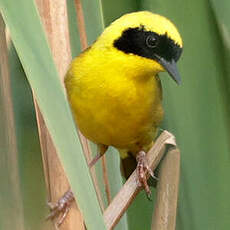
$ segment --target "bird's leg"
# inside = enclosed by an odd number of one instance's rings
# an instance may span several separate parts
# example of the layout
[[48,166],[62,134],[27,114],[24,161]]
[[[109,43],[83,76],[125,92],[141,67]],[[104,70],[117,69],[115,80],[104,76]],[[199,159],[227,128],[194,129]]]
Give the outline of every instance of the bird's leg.
[[70,209],[70,206],[68,205],[66,205],[66,207],[63,213],[59,219],[56,223],[56,227],[58,230],[58,227],[62,224],[66,217]]
[[88,165],[89,167],[90,168],[95,165],[96,162],[104,155],[108,148],[108,146],[100,144],[101,145],[98,145],[99,150],[96,156],[92,159]]
[[46,219],[46,220],[50,219],[54,219],[55,217],[59,217],[56,223],[55,224],[56,229],[58,229],[58,228],[63,222],[70,209],[70,206],[74,199],[74,197],[73,193],[70,188],[59,200],[55,203],[48,202],[48,206],[50,207],[51,212]]
[[147,173],[148,173],[155,179],[157,179],[154,175],[153,171],[149,168],[146,156],[146,153],[144,151],[140,151],[137,155],[136,157],[137,163],[137,174],[140,185],[141,186],[144,188],[149,199],[151,196],[151,192],[149,186],[147,182]]

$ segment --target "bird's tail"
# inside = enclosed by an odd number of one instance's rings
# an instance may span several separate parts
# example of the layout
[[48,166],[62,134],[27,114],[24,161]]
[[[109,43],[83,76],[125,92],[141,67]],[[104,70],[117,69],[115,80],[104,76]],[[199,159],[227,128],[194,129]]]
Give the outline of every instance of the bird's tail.
[[136,158],[131,154],[126,153],[128,154],[124,157],[121,156],[121,171],[123,175],[127,180],[128,178],[136,168],[137,165]]

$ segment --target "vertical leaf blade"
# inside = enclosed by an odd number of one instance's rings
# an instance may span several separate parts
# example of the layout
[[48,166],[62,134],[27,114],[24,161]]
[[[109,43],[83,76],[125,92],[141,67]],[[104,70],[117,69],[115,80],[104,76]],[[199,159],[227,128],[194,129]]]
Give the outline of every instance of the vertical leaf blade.
[[77,202],[84,216],[87,228],[90,229],[105,229],[102,216],[93,185],[84,156],[82,152],[73,120],[63,89],[59,81],[57,72],[53,62],[51,54],[46,41],[44,32],[33,1],[27,0],[16,2],[11,0],[7,1],[0,0],[0,5],[5,21],[9,28],[11,33],[12,39],[31,86],[33,89],[42,112],[54,142],[58,150],[59,155],[70,181],[73,190],[76,195]]
[[173,1],[156,1],[144,0],[142,6],[143,8],[163,15],[171,19],[177,26],[182,36],[184,43],[184,50],[181,58],[178,63],[182,78],[182,85],[178,88],[165,73],[160,75],[163,82],[165,117],[164,127],[175,134],[181,151],[181,178],[178,215],[177,224],[177,229],[195,229],[199,230],[204,229],[217,229],[226,230],[230,224],[228,214],[230,211],[230,203],[228,197],[230,190],[230,186],[228,176],[230,174],[229,153],[229,124],[227,114],[226,93],[223,86],[223,79],[225,79],[224,63],[222,50],[220,44],[221,43],[213,14],[208,1],[181,1],[177,0]]

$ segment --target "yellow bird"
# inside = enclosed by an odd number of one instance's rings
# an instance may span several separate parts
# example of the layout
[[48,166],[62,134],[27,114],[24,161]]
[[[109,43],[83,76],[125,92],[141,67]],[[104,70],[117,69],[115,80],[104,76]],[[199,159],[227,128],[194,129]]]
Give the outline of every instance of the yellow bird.
[[[131,172],[134,162],[136,168],[136,159],[137,161],[137,172],[140,183],[144,188],[147,194],[150,195],[150,190],[147,182],[146,173],[154,174],[149,168],[146,159],[146,153],[152,145],[157,132],[157,129],[163,117],[161,83],[157,73],[167,71],[172,78],[180,85],[181,79],[176,67],[176,63],[181,55],[182,51],[182,41],[181,37],[173,23],[164,17],[147,11],[127,14],[116,20],[108,27],[104,31],[92,45],[73,60],[67,73],[65,79],[65,84],[69,102],[71,106],[74,118],[79,129],[87,138],[97,144],[100,148],[100,157],[107,150],[108,146],[114,146],[119,150],[124,168],[125,175],[128,176]],[[70,189],[56,204],[51,206],[52,211],[48,218],[54,218],[60,211],[63,215],[57,223],[58,227],[63,221],[69,209],[68,206],[74,198]],[[91,162],[91,166],[96,162],[99,156]]]
[[176,65],[182,51],[182,41],[181,37],[173,23],[164,17],[147,11],[129,13],[121,17],[108,26],[94,43],[77,57],[72,62],[65,78],[65,84],[69,102],[71,106],[74,118],[78,127],[85,137],[97,144],[101,149],[100,155],[104,154],[109,145],[118,149],[121,154],[121,158],[130,157],[137,160],[138,174],[140,182],[144,187],[147,193],[150,193],[146,180],[146,171],[153,175],[146,162],[145,154],[151,146],[156,135],[158,126],[161,121],[163,116],[162,101],[162,92],[161,83],[157,73],[163,71],[167,71],[172,78],[179,84],[181,81]]

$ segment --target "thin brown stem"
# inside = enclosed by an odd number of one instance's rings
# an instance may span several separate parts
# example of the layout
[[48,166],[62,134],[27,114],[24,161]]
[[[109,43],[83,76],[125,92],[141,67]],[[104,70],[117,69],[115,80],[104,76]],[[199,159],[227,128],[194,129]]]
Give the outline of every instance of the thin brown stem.
[[179,148],[171,147],[167,153],[161,164],[159,176],[159,181],[157,185],[157,196],[152,221],[152,230],[159,230],[157,229],[166,230],[175,230],[176,225],[176,221],[177,205],[179,185],[180,167],[180,153]]
[[112,199],[111,194],[110,188],[108,175],[108,171],[106,159],[106,155],[104,154],[102,157],[102,163],[103,177],[105,188],[107,198],[108,204],[110,204]]
[[[105,208],[105,205],[103,201],[101,192],[99,187],[98,182],[96,175],[95,167],[90,167],[89,166],[91,175],[94,185],[97,196],[102,212],[104,212]],[[92,153],[90,148],[87,142],[87,145],[84,145],[88,147],[88,149],[86,153],[86,157],[88,165],[92,160]],[[85,137],[83,140],[87,140]],[[82,133],[81,135],[83,136]]]
[[87,41],[87,37],[86,32],[84,18],[84,13],[82,7],[81,1],[80,0],[76,0],[74,1],[77,13],[77,20],[80,37],[80,39],[82,50],[86,49],[88,45]]

